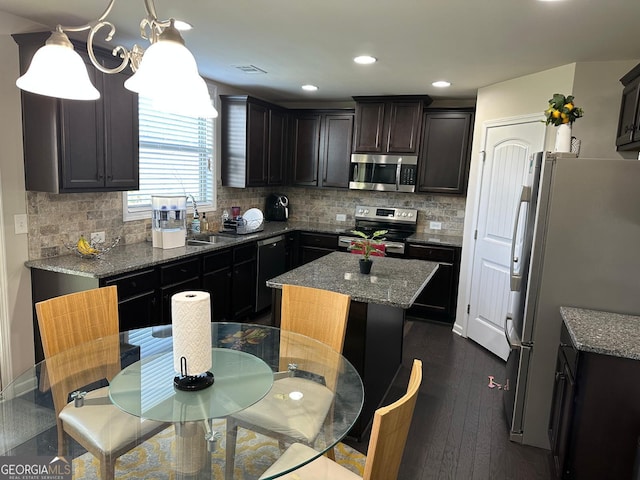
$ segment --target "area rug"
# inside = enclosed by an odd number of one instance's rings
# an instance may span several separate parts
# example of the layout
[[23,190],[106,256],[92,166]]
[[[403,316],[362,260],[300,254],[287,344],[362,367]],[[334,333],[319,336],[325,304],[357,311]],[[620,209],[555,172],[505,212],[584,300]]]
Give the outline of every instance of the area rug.
[[[170,480],[175,478],[175,465],[179,460],[176,456],[176,438],[173,426],[165,430],[119,458],[116,463],[115,479],[136,479]],[[234,480],[255,480],[278,458],[280,451],[277,441],[249,430],[238,428],[237,457]],[[364,470],[365,455],[340,442],[335,449],[336,461],[346,468],[361,476]],[[224,479],[225,459],[225,421],[213,424],[214,430],[222,433],[215,449],[211,454],[211,475],[207,478]],[[99,464],[96,458],[88,452],[73,460],[73,479],[99,479]],[[171,468],[163,467],[169,464]]]

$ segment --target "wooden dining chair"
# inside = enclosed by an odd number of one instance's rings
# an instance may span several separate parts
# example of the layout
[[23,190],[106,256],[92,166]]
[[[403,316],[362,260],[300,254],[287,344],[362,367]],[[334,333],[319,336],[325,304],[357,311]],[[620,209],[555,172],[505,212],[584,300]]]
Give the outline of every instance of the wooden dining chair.
[[[294,442],[302,442],[312,446],[324,426],[333,404],[338,365],[344,342],[350,305],[350,296],[326,290],[285,284],[282,289],[281,312],[281,327],[279,372],[287,372],[289,365],[296,365],[324,379],[324,385],[313,380],[297,376],[295,371],[276,379],[270,392],[257,403],[227,418],[226,467],[228,479],[233,475],[237,428],[242,427],[278,439],[282,449]],[[288,332],[301,334],[328,345],[336,354],[330,358],[308,358],[312,348],[306,348],[298,336],[294,342]],[[287,398],[285,394],[292,391],[303,392],[305,400],[304,408],[297,409],[282,398]]]
[[[374,415],[373,424],[366,458],[363,477],[359,476],[325,456],[320,456],[315,460],[292,472],[279,478],[286,480],[395,480],[397,478],[417,398],[418,391],[422,380],[422,361],[414,359],[407,390],[404,396],[390,405],[378,408]],[[307,446],[300,443],[294,443],[259,479],[270,478],[274,474],[286,470],[289,465],[294,466],[300,464],[304,459],[317,454]]]
[[[45,379],[51,389],[56,413],[58,432],[58,454],[62,456],[67,452],[66,435],[70,436],[99,460],[101,479],[114,479],[115,463],[117,458],[168,426],[164,423],[138,418],[123,411],[111,403],[107,386],[90,390],[90,386],[110,381],[121,369],[118,312],[117,286],[109,286],[61,296],[40,302],[35,305],[45,359]],[[89,390],[78,407],[70,397],[77,391]]]

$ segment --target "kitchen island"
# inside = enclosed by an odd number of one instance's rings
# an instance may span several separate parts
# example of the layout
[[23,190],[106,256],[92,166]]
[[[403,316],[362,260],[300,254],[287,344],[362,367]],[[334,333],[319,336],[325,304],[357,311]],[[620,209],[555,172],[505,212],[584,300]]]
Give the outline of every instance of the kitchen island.
[[[438,263],[419,260],[412,260],[384,257],[375,257],[370,275],[359,273],[358,260],[362,257],[350,253],[334,252],[267,281],[267,285],[274,289],[274,306],[280,306],[282,284],[289,284],[335,291],[352,296],[343,354],[357,369],[363,380],[365,391],[365,400],[360,418],[349,433],[359,440],[370,425],[374,411],[378,408],[400,367],[402,360],[403,334],[406,309],[410,307],[437,270]],[[274,323],[279,326],[280,308],[273,308]]]

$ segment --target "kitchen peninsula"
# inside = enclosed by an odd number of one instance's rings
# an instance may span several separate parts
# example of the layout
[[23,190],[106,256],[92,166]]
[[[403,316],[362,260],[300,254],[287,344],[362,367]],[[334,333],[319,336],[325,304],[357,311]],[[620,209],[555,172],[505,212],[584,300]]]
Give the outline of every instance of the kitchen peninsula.
[[[360,417],[350,432],[351,436],[360,438],[371,422],[375,409],[379,406],[401,365],[405,311],[410,307],[437,270],[438,263],[418,260],[378,257],[374,258],[371,274],[360,274],[358,262],[360,255],[342,252],[334,252],[267,281],[267,285],[274,289],[274,306],[280,306],[282,284],[289,284],[335,291],[352,296],[343,354],[357,369],[363,380],[365,391],[365,400]],[[279,308],[273,308],[274,324],[279,325]]]

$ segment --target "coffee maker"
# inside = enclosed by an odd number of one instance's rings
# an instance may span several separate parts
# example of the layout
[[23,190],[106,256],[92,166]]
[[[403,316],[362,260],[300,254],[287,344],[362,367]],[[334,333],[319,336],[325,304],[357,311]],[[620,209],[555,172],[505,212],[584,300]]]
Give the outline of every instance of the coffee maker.
[[265,220],[270,221],[287,221],[289,214],[289,200],[287,196],[283,194],[279,194],[275,193],[268,196],[265,203]]

